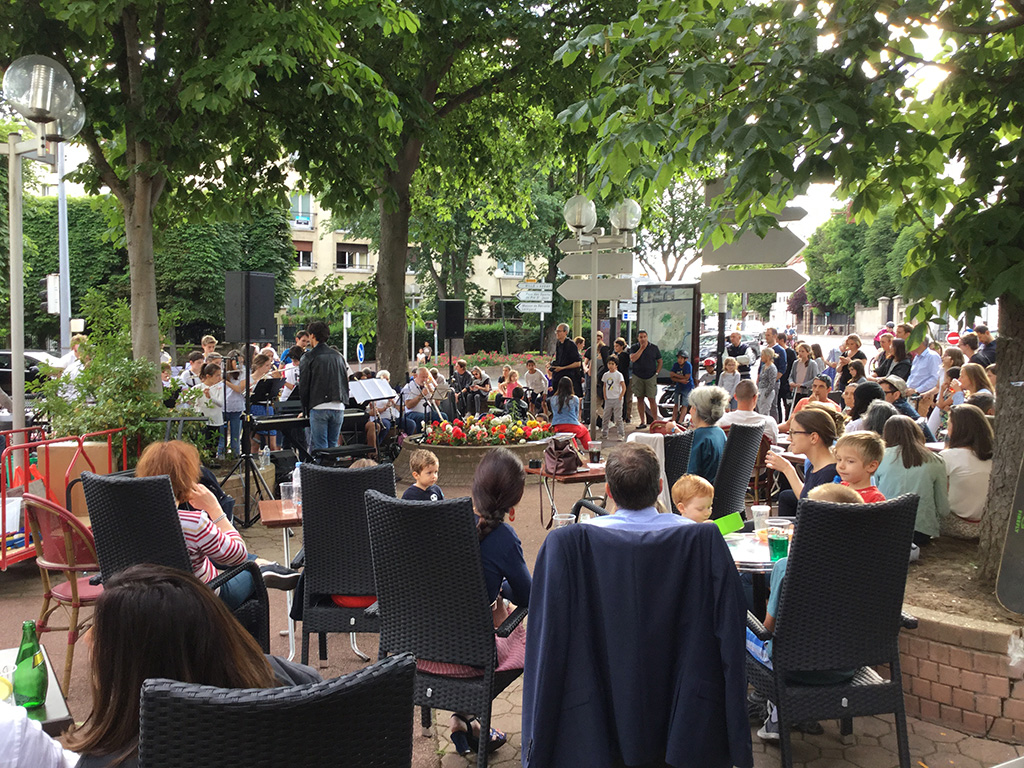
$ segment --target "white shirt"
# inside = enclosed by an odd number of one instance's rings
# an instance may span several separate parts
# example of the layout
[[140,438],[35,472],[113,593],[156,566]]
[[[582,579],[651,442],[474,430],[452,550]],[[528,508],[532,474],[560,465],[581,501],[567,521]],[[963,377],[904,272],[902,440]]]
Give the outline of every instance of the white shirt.
[[548,386],[548,381],[545,375],[540,370],[535,369],[532,373],[528,371],[522,375],[521,379],[525,386],[534,392],[540,394],[546,393]]
[[74,753],[64,750],[58,742],[44,732],[39,721],[29,719],[25,709],[0,701],[0,768],[72,768],[78,763],[79,757]]
[[[406,412],[415,413],[421,413],[425,414],[429,413],[429,401],[424,395],[424,388],[412,379],[402,390],[402,401],[405,407]],[[418,397],[421,398],[415,405],[410,406],[409,401]],[[478,381],[475,383],[482,383]]]
[[986,506],[989,481],[992,468],[992,460],[982,461],[970,448],[960,447],[943,450],[938,455],[945,461],[948,483],[948,495],[950,511],[965,520],[978,521],[982,518]]
[[755,411],[735,410],[725,414],[717,421],[717,426],[724,428],[732,424],[751,425],[764,424],[764,431],[773,445],[778,443],[779,434],[777,421],[770,416],[760,414]]
[[605,394],[606,399],[614,400],[618,400],[622,398],[625,388],[623,375],[617,371],[613,372],[609,370],[603,375],[602,380],[606,387]]

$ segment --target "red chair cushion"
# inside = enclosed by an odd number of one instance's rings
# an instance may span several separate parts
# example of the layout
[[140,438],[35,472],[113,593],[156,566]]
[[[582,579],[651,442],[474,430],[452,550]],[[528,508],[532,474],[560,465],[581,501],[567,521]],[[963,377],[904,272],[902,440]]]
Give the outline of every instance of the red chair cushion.
[[[95,602],[103,591],[103,585],[93,585],[89,583],[90,576],[85,576],[78,579],[78,589],[79,599],[81,603],[88,603]],[[72,592],[70,582],[64,582],[53,587],[51,593],[55,599],[61,602],[68,603],[72,602]]]

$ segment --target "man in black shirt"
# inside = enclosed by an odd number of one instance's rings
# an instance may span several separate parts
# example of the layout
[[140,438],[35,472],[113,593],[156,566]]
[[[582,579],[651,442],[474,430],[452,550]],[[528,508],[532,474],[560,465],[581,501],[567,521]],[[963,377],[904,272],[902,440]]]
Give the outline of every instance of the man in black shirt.
[[574,393],[578,396],[582,396],[582,361],[579,350],[573,340],[568,336],[569,326],[564,323],[557,325],[555,356],[552,362],[547,365],[551,380],[551,391],[555,392],[561,379],[567,376],[572,380]]
[[631,373],[630,383],[631,391],[637,396],[640,424],[641,428],[646,426],[646,414],[644,399],[648,398],[650,405],[650,418],[652,422],[658,418],[657,397],[657,376],[662,367],[661,353],[657,346],[649,342],[647,331],[640,330],[637,336],[639,342],[631,347],[629,356]]
[[470,399],[471,392],[470,388],[473,383],[473,378],[471,373],[467,369],[467,361],[463,359],[459,359],[455,365],[455,371],[450,383],[451,390],[454,394],[456,407],[459,412],[464,415],[468,412],[467,409]]

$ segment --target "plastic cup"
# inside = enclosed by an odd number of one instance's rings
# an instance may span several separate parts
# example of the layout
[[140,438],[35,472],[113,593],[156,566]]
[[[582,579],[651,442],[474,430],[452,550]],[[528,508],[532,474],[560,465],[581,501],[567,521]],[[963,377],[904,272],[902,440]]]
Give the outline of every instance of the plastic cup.
[[767,523],[767,535],[770,561],[775,562],[788,556],[788,547],[793,534],[794,527],[793,522],[785,518],[768,518]]
[[282,503],[282,510],[287,513],[294,513],[296,509],[294,490],[294,484],[291,482],[284,482],[279,485]]
[[755,532],[767,527],[767,521],[771,514],[771,507],[768,505],[754,505],[751,508]]
[[591,441],[589,445],[589,459],[590,463],[600,463],[601,457],[602,443],[599,441]]
[[564,513],[558,513],[553,516],[553,527],[558,528],[574,524],[575,522],[575,515]]

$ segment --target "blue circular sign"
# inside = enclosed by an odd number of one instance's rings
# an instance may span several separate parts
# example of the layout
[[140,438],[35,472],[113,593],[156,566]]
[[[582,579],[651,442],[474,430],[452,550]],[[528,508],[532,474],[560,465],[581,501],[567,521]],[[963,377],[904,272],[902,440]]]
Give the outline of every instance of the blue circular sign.
[[357,359],[359,363],[363,363],[365,358],[365,351],[363,343],[359,342],[356,349],[357,353]]

